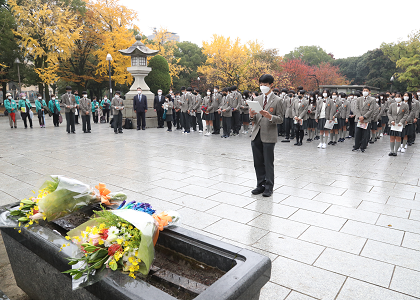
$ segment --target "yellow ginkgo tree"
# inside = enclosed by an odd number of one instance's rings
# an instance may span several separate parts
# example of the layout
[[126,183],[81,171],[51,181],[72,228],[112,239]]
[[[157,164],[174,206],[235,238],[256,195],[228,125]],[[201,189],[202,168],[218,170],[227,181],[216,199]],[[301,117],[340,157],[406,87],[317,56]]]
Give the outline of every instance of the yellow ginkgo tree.
[[40,94],[46,89],[48,95],[48,85],[54,83],[59,79],[57,73],[60,60],[65,60],[71,55],[74,45],[74,41],[78,39],[82,25],[78,25],[74,12],[68,7],[55,1],[47,0],[9,0],[8,3],[10,5],[12,13],[16,20],[17,28],[14,32],[18,39],[18,42],[24,53],[33,63],[35,72],[39,78],[38,83]]

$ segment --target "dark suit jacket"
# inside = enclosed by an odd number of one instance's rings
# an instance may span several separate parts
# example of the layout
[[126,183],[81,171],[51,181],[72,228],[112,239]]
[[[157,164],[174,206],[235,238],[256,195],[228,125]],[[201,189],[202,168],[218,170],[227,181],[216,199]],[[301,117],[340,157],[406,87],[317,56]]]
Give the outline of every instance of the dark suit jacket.
[[138,112],[145,112],[145,109],[146,111],[148,107],[147,104],[147,98],[145,95],[141,95],[141,99],[139,99],[139,95],[135,95],[133,101],[133,109]]
[[163,111],[162,105],[165,103],[165,96],[161,95],[161,99],[159,102],[159,97],[157,94],[154,99],[154,110],[155,108],[158,112],[158,110],[162,110]]

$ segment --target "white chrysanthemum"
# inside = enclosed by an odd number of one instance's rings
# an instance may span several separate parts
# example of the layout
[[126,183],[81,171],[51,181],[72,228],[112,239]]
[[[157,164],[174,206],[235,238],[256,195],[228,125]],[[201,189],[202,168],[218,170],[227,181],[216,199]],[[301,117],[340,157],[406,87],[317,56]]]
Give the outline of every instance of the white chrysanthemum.
[[111,234],[118,235],[120,231],[119,230],[117,227],[113,226],[111,226],[108,231],[108,234]]

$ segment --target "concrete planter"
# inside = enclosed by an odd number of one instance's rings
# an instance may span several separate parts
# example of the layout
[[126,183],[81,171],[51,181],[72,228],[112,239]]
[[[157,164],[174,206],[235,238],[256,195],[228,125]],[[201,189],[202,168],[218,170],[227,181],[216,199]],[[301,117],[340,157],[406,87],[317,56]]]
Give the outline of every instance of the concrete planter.
[[[58,233],[48,228],[37,225],[29,228],[23,228],[20,234],[17,229],[11,228],[1,228],[2,235],[16,281],[18,286],[34,300],[63,299],[113,299],[175,300],[175,298],[141,280],[133,280],[125,274],[117,272],[90,286],[73,291],[71,287],[71,276],[60,273],[70,268],[65,258],[71,256],[73,244],[59,253],[59,248],[68,241]],[[193,299],[202,300],[216,300],[231,299],[254,300],[259,299],[260,290],[270,278],[271,272],[271,262],[269,258],[245,249],[240,248],[179,227],[176,227],[162,231],[159,237],[158,244],[211,266],[217,267],[227,273]]]

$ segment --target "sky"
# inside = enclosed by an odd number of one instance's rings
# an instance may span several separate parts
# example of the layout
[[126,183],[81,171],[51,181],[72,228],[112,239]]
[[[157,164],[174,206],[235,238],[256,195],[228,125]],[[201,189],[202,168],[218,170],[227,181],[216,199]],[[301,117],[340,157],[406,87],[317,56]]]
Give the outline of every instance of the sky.
[[201,46],[203,41],[211,42],[213,34],[234,38],[239,37],[244,44],[250,40],[261,42],[265,49],[277,48],[279,56],[289,53],[297,47],[314,45],[319,46],[336,58],[343,58],[362,55],[366,52],[380,47],[381,43],[389,43],[405,40],[411,32],[420,30],[420,0],[381,1],[377,0],[364,0],[342,1],[320,0],[279,1],[221,0],[204,1],[168,0],[147,1],[131,0],[120,0],[120,3],[137,12],[139,17],[136,23],[143,34],[148,35],[152,34],[153,28],[164,28],[179,35],[181,41],[189,41]]

